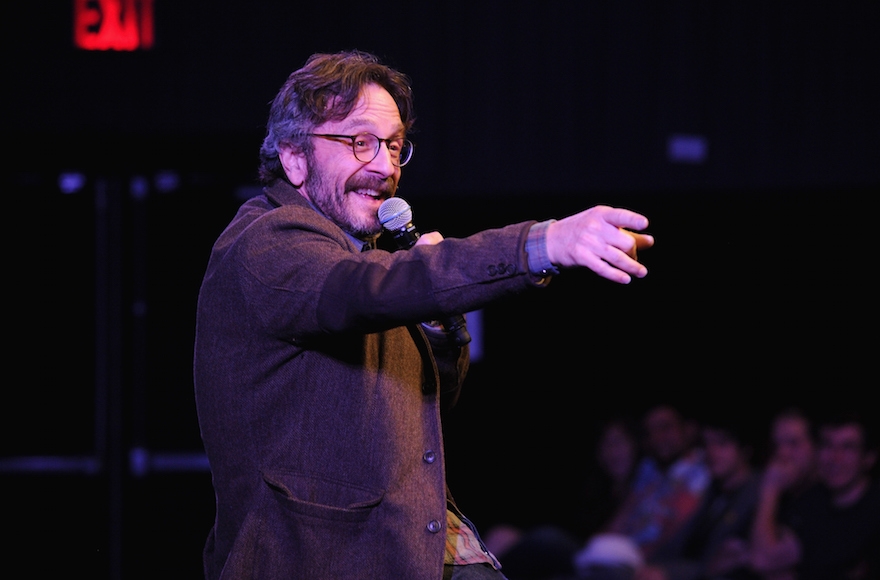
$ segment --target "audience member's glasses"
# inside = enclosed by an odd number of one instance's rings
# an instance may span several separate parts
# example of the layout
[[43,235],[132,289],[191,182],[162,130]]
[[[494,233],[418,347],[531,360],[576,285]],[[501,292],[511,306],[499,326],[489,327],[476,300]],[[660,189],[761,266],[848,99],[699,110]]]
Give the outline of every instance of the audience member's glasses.
[[407,164],[412,156],[414,145],[410,140],[402,138],[396,138],[382,139],[371,133],[363,133],[356,135],[318,134],[313,133],[311,136],[341,141],[350,140],[353,153],[357,160],[363,163],[369,163],[377,157],[382,143],[384,142],[391,156],[392,163],[396,166],[401,167]]

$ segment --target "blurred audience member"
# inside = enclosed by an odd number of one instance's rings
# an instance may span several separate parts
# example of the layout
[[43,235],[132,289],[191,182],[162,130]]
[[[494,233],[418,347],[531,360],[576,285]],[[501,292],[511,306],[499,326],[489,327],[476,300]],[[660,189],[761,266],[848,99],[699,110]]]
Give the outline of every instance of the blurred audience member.
[[633,568],[654,557],[655,549],[675,536],[696,511],[710,482],[710,476],[702,450],[696,444],[697,423],[685,415],[679,407],[668,403],[660,403],[651,407],[644,413],[642,421],[645,455],[638,464],[631,490],[605,528],[588,540],[587,544],[575,555],[574,564],[578,575],[588,578],[607,578],[616,576],[616,572],[609,572],[610,567],[619,568],[624,575]]
[[780,551],[783,544],[778,541],[789,529],[799,510],[798,504],[809,495],[808,490],[819,485],[817,470],[817,447],[813,420],[804,410],[796,407],[787,407],[773,417],[770,428],[771,453],[764,467],[750,542],[752,557],[757,563],[757,569],[762,571],[766,577],[785,580],[791,576],[787,565],[780,564],[787,561]]
[[772,454],[765,466],[764,477],[775,479],[785,490],[782,500],[784,513],[787,504],[794,502],[808,489],[817,484],[816,451],[816,442],[812,420],[803,409],[789,407],[778,413],[773,419],[771,425],[771,436]]
[[601,530],[606,526],[622,504],[631,489],[637,465],[641,457],[641,448],[638,428],[635,421],[625,415],[618,415],[601,422],[596,442],[595,459],[597,467],[588,477],[588,482],[585,487],[584,512],[580,520],[584,525],[578,530],[582,540]]
[[769,578],[796,578],[800,580],[863,580],[880,578],[880,485],[871,475],[878,455],[872,426],[855,414],[835,416],[820,423],[818,432],[817,473],[820,484],[804,492],[782,521],[775,518],[785,485],[775,477],[764,477],[752,537],[752,562],[755,569]]
[[759,578],[750,571],[747,542],[757,500],[757,492],[760,479],[754,464],[755,442],[747,422],[740,417],[723,415],[703,418],[702,439],[706,460],[712,479],[698,510],[672,539],[658,548],[654,556],[635,572],[634,580],[702,580],[709,579],[742,580]]
[[587,537],[605,525],[628,492],[640,454],[638,434],[633,420],[625,415],[616,415],[599,423],[592,459],[596,468],[590,470],[582,498],[573,498],[572,507],[577,512],[570,524],[550,523],[525,531],[513,526],[500,525],[490,529],[486,536],[486,545],[501,561],[505,575],[511,580],[541,580],[573,574],[572,557],[583,544]]

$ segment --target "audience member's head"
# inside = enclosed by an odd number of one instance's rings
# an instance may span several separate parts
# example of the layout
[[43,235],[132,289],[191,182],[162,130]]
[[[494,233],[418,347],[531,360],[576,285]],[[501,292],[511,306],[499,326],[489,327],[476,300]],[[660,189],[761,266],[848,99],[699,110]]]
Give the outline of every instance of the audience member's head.
[[764,466],[764,482],[785,492],[790,497],[797,497],[817,481],[817,451],[813,419],[804,410],[796,407],[788,407],[779,412],[772,418],[770,426],[770,455]]
[[643,430],[645,452],[655,459],[661,466],[669,466],[691,449],[695,441],[695,425],[680,409],[673,404],[667,403],[660,403],[649,408],[643,416],[642,426]]
[[837,413],[820,422],[818,432],[818,475],[821,482],[830,489],[837,505],[848,505],[855,502],[862,496],[870,482],[873,468],[877,458],[876,443],[874,439],[873,427],[856,412]]
[[804,410],[794,407],[789,407],[776,414],[772,420],[770,432],[771,454],[770,461],[786,465],[789,472],[789,487],[804,487],[815,479],[816,469],[816,442],[812,418]]
[[701,419],[702,445],[705,451],[706,463],[713,478],[723,489],[734,489],[743,483],[752,474],[755,443],[750,423],[730,414],[723,414],[725,410],[719,410],[718,414],[710,414]]
[[624,484],[629,480],[635,469],[640,453],[638,438],[634,425],[628,418],[621,416],[615,416],[601,423],[596,449],[596,460],[600,469],[616,484]]

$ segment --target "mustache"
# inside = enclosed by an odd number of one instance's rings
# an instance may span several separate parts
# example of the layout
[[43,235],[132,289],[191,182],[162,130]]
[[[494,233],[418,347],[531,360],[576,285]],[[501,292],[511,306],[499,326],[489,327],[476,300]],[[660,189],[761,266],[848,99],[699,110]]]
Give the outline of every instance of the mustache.
[[370,189],[375,190],[384,194],[392,194],[396,189],[394,180],[390,177],[384,179],[380,178],[356,177],[346,182],[346,190],[351,191],[361,189]]

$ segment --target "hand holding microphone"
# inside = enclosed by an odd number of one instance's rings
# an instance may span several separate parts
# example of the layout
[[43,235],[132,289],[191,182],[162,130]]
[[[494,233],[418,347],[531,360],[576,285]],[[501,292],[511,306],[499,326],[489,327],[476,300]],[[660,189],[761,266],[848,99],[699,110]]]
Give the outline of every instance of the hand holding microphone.
[[[386,230],[391,233],[399,249],[409,249],[415,245],[421,236],[412,223],[412,209],[406,201],[398,197],[394,197],[386,200],[382,203],[378,211],[379,222]],[[454,315],[440,321],[443,326],[448,333],[452,342],[458,346],[463,346],[470,342],[471,338],[466,326],[464,315]]]

